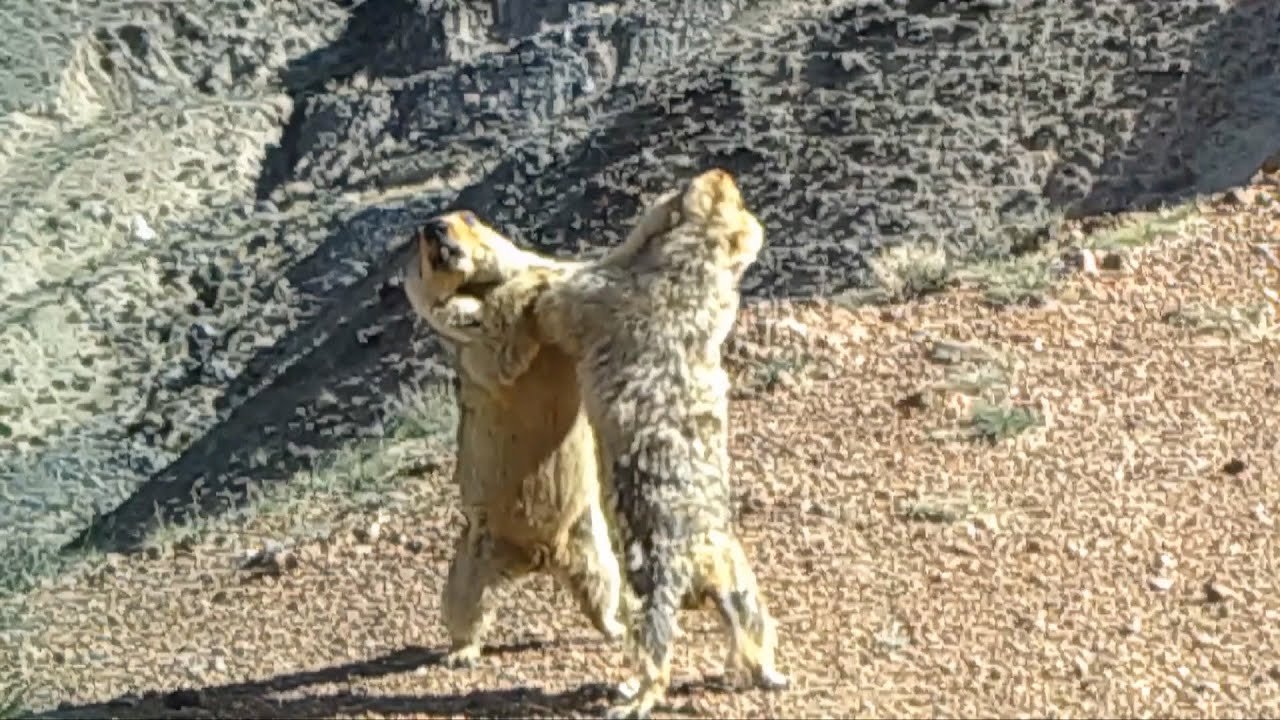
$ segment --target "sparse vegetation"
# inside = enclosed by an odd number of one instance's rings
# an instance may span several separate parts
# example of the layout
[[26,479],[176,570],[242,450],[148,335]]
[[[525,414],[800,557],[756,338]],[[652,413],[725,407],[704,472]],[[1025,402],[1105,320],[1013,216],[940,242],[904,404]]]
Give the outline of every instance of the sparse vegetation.
[[25,543],[18,539],[9,539],[0,544],[0,600],[29,590],[42,577],[50,576],[62,570],[67,564],[66,559],[59,555],[56,549],[44,544]]
[[24,708],[26,689],[17,684],[8,685],[4,681],[0,681],[0,720],[16,720],[29,714]]
[[876,284],[889,302],[902,302],[943,290],[951,283],[951,264],[946,253],[941,247],[924,243],[905,243],[891,248],[868,261]]
[[1036,410],[1022,406],[989,403],[979,400],[974,406],[969,423],[969,427],[974,437],[993,443],[1010,438],[1042,424],[1042,419]]
[[964,398],[960,406],[970,408],[962,419],[962,426],[958,432],[952,427],[932,430],[929,435],[937,440],[982,439],[994,443],[1017,435],[1042,423],[1038,411],[1009,402],[1014,375],[1023,363],[1016,355],[977,343],[967,343],[935,337],[929,344],[928,355],[930,361],[947,366],[944,377],[930,386],[925,393]]
[[988,304],[997,307],[1025,305],[1038,305],[1043,302],[1054,281],[1064,273],[1056,251],[1040,250],[1035,252],[1003,259],[973,263],[956,272],[956,278],[960,283],[979,289]]
[[391,412],[393,427],[389,435],[399,439],[438,441],[451,440],[458,424],[458,414],[456,400],[452,387],[443,383],[436,383],[427,387],[406,392],[392,405]]
[[918,494],[914,499],[900,501],[897,508],[899,516],[906,520],[939,524],[952,524],[963,520],[986,509],[987,503],[985,497],[966,494],[926,494]]
[[297,474],[287,482],[252,490],[250,501],[241,507],[213,518],[197,516],[192,521],[180,524],[164,523],[148,537],[148,545],[158,549],[193,544],[208,536],[210,532],[231,532],[255,516],[289,517],[292,536],[307,537],[326,532],[326,518],[319,518],[308,509],[317,504],[330,510],[344,506],[354,511],[375,509],[388,505],[388,495],[411,474],[436,465],[452,446],[458,415],[452,388],[445,383],[435,383],[423,388],[409,388],[388,403],[383,436],[350,444],[317,460],[311,468]]
[[[290,518],[291,532],[302,537],[325,532],[324,520],[308,510],[318,503],[330,508],[340,504],[358,510],[385,505],[390,492],[409,475],[437,465],[452,444],[458,413],[450,385],[436,382],[424,388],[410,388],[388,403],[383,437],[357,441],[317,459],[310,468],[298,473],[290,480],[262,487],[251,484],[247,501],[216,516],[204,515],[193,497],[183,522],[168,521],[157,509],[156,528],[148,534],[144,549],[154,553],[195,545],[213,533],[234,533],[254,516],[277,516]],[[0,599],[27,591],[41,578],[52,576],[76,564],[93,564],[102,558],[92,550],[68,555],[49,545],[9,540],[0,545]]]
[[870,271],[870,287],[845,291],[832,298],[835,303],[848,307],[856,307],[869,304],[889,304],[905,302],[944,290],[952,284],[952,263],[942,246],[924,242],[906,242],[882,250],[867,261]]
[[759,392],[771,392],[780,387],[794,385],[802,374],[809,362],[809,358],[802,354],[788,354],[784,356],[771,357],[764,359],[756,368],[754,374],[747,379],[745,390]]
[[1123,250],[1144,246],[1159,238],[1176,233],[1186,221],[1192,219],[1198,213],[1195,204],[1190,202],[1152,212],[1132,213],[1114,219],[1113,224],[1109,227],[1087,234],[1083,246],[1098,250]]
[[1277,320],[1275,306],[1267,301],[1242,305],[1217,306],[1208,304],[1195,304],[1167,313],[1165,320],[1175,327],[1184,328],[1197,335],[1210,335],[1252,342],[1280,339],[1280,324]]

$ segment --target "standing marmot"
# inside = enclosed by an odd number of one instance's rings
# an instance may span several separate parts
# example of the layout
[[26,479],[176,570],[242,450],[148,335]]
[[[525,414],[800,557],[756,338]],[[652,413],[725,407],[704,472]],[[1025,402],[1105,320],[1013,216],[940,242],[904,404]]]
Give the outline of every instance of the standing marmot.
[[712,169],[655,202],[621,246],[600,260],[571,270],[535,268],[522,272],[488,294],[483,305],[460,294],[439,316],[473,338],[506,337],[497,352],[500,381],[521,377],[540,347],[557,346],[576,359],[586,410],[602,446],[609,499],[626,562],[628,580],[642,602],[630,633],[640,672],[620,687],[628,701],[610,710],[610,717],[646,716],[665,693],[670,679],[670,653],[680,606],[692,608],[709,599],[719,608],[729,636],[728,668],[745,667],[760,687],[781,688],[788,680],[774,667],[775,629],[745,555],[733,531],[730,504],[728,441],[728,378],[721,364],[720,349],[735,319],[740,299],[738,284],[745,269],[754,262],[763,243],[763,229],[745,205],[730,173]]
[[[625,628],[617,619],[621,578],[600,504],[598,453],[595,436],[582,409],[573,359],[551,345],[531,355],[527,369],[506,383],[498,384],[494,356],[480,344],[457,346],[459,420],[455,480],[459,488],[466,525],[457,541],[442,599],[442,615],[453,644],[445,663],[452,665],[469,664],[478,658],[492,610],[494,589],[537,570],[551,572],[574,596],[594,626],[611,639],[621,637]],[[449,341],[458,342],[459,334],[433,316],[464,282],[475,286],[530,267],[553,269],[577,266],[523,251],[465,211],[437,217],[417,232],[417,251],[405,269],[405,291],[414,309]],[[471,295],[462,303],[483,303],[482,296]]]

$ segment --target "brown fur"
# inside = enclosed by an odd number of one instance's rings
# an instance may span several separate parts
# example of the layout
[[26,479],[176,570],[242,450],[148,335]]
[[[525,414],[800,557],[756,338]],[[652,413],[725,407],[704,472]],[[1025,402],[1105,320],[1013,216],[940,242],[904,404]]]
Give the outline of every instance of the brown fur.
[[670,680],[670,649],[677,631],[677,610],[711,600],[719,609],[727,631],[729,668],[744,667],[759,687],[780,688],[788,681],[774,666],[775,629],[745,554],[731,527],[728,442],[728,381],[719,353],[737,315],[740,277],[762,248],[764,230],[745,206],[731,174],[712,169],[653,203],[624,243],[602,259],[567,272],[542,267],[523,271],[493,291],[483,308],[457,303],[450,309],[459,325],[484,329],[475,337],[505,337],[495,350],[500,381],[518,378],[541,348],[557,346],[576,359],[587,413],[602,445],[610,509],[623,546],[629,582],[642,602],[631,631],[638,673],[621,688],[628,701],[610,710],[611,717],[645,717],[665,694]]
[[[459,404],[458,455],[455,474],[467,523],[455,547],[441,608],[452,642],[448,665],[468,664],[478,657],[497,589],[532,572],[549,571],[576,596],[582,610],[598,630],[613,639],[624,630],[617,618],[620,576],[600,504],[596,439],[582,410],[574,362],[558,348],[547,346],[533,354],[527,367],[511,383],[498,383],[495,357],[480,344],[458,345]],[[457,330],[437,316],[462,285],[481,286],[501,275],[529,268],[567,269],[575,266],[524,251],[467,213],[453,213],[439,217],[417,232],[417,250],[405,272],[405,290],[416,312],[448,340],[457,343]],[[484,305],[483,294],[456,300]]]

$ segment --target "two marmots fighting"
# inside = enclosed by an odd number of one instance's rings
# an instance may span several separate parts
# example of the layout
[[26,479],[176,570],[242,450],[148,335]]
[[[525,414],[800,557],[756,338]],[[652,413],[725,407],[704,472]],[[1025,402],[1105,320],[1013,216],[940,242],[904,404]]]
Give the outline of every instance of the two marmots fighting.
[[[478,658],[496,587],[534,571],[550,572],[573,593],[594,627],[611,639],[626,633],[634,664],[633,675],[618,687],[623,701],[609,710],[609,717],[646,717],[667,692],[678,612],[711,602],[719,611],[728,637],[727,670],[744,669],[758,687],[777,689],[788,683],[774,665],[776,629],[731,522],[728,440],[728,381],[720,353],[737,315],[740,278],[762,250],[763,231],[729,172],[717,168],[701,174],[650,204],[622,244],[594,262],[561,261],[524,251],[466,210],[438,217],[417,232],[417,251],[405,274],[405,288],[416,313],[458,350],[459,414],[457,475],[466,523],[451,562],[441,609],[453,644],[447,661],[460,664]],[[639,607],[620,619],[620,560]]]

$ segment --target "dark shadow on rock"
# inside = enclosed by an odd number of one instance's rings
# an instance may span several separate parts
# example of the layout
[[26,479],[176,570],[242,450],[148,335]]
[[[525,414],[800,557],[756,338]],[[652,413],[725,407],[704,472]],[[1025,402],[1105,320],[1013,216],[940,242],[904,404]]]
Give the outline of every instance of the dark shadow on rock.
[[[409,0],[366,0],[357,4],[348,0],[338,4],[350,8],[350,16],[340,37],[323,47],[289,63],[281,80],[292,101],[292,111],[282,130],[279,142],[268,148],[254,193],[259,200],[268,198],[273,190],[291,179],[298,159],[297,148],[306,145],[308,139],[303,137],[304,123],[313,97],[325,90],[328,85],[345,83],[359,73],[369,77],[380,77],[389,73],[410,74],[439,66],[448,56],[443,41],[442,10],[430,3],[420,3]],[[309,132],[325,132],[327,127],[310,127]]]
[[[271,198],[282,186],[298,179],[313,187],[344,190],[367,190],[412,185],[454,173],[440,162],[469,161],[483,154],[483,148],[505,145],[525,126],[545,121],[558,108],[610,85],[615,67],[610,50],[597,59],[593,29],[556,34],[543,33],[548,23],[561,23],[570,16],[568,0],[549,0],[540,2],[438,3],[415,0],[370,0],[354,5],[341,35],[324,47],[290,62],[281,79],[293,105],[278,142],[268,147],[254,193],[259,200]],[[501,102],[485,103],[481,97],[492,87],[508,90]]]
[[[253,356],[215,404],[229,414],[117,506],[99,517],[64,549],[137,550],[158,521],[181,523],[243,504],[254,486],[284,479],[312,465],[321,454],[355,438],[382,435],[381,399],[396,396],[405,383],[430,378],[429,368],[412,361],[411,337],[415,331],[412,313],[398,283],[399,270],[408,255],[410,230],[441,208],[429,206],[398,209],[369,209],[331,231],[328,240],[285,273],[290,285],[309,301],[297,310],[302,317],[296,329]],[[369,268],[363,278],[351,272],[351,262]]]
[[1108,157],[1084,192],[1052,184],[1045,189],[1075,216],[1176,205],[1197,195],[1216,193],[1247,183],[1266,159],[1280,150],[1280,4],[1263,0],[1242,0],[1223,9],[1218,2],[1169,3],[1143,15],[1133,33],[1159,39],[1170,14],[1192,13],[1211,20],[1207,30],[1201,33],[1186,63],[1164,62],[1134,52],[1133,71],[1144,96],[1155,98],[1141,109],[1132,138]]
[[[594,683],[563,693],[549,693],[531,686],[438,695],[379,695],[352,692],[342,686],[358,681],[424,670],[431,672],[466,672],[449,670],[441,665],[442,653],[420,648],[408,648],[380,658],[279,676],[260,681],[123,696],[106,702],[75,706],[64,704],[55,709],[32,716],[40,720],[111,718],[232,717],[279,718],[311,718],[369,714],[384,715],[518,717],[561,717],[597,713],[609,701],[611,690],[607,685]],[[491,648],[486,655],[517,653],[542,646],[538,643],[523,643]],[[326,685],[339,687],[320,690]]]

